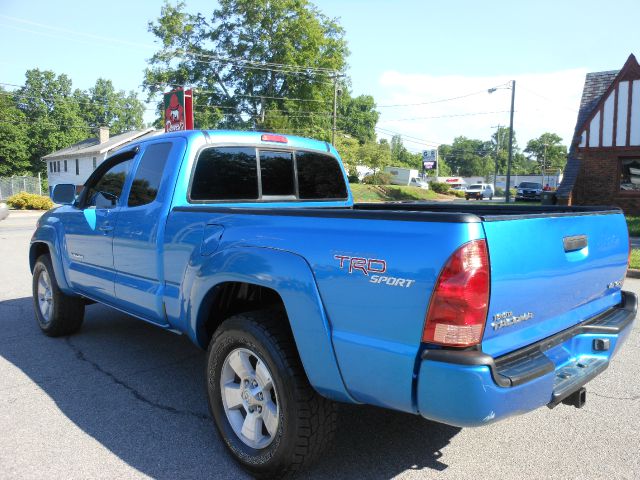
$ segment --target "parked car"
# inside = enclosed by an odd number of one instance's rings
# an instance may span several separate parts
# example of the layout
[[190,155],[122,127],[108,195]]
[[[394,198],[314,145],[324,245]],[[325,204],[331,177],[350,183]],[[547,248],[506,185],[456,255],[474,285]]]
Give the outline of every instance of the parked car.
[[481,200],[485,198],[489,198],[491,200],[493,197],[493,186],[488,184],[475,184],[467,187],[465,191],[465,199],[467,200],[472,199]]
[[1,202],[0,205],[0,220],[2,220],[8,217],[9,213],[9,208],[7,204],[3,202]]
[[[469,205],[450,203],[355,204],[337,151],[326,142],[258,132],[184,131],[157,136],[128,145],[98,166],[76,199],[74,185],[55,185],[53,199],[61,205],[40,217],[29,250],[36,321],[44,335],[65,337],[80,330],[87,303],[101,302],[171,332],[182,333],[207,352],[206,389],[214,423],[231,455],[252,474],[273,479],[299,470],[321,455],[336,429],[335,401],[384,407],[457,426],[481,426],[544,406],[584,405],[586,383],[604,371],[632,329],[637,301],[635,294],[622,291],[629,251],[625,218],[620,209],[599,207]],[[592,408],[606,408],[606,398]]]
[[419,178],[413,177],[412,177],[409,183],[409,186],[412,186],[420,188],[427,190],[429,189],[429,183]]
[[515,200],[541,200],[541,196],[543,191],[543,187],[541,183],[531,182],[521,182],[516,188],[516,193]]

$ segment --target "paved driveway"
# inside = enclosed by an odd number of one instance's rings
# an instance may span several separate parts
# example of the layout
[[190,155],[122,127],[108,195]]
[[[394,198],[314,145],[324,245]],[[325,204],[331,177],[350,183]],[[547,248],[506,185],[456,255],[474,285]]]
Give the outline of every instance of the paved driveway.
[[[26,247],[38,216],[14,213],[0,224],[0,478],[195,478],[238,479],[247,478],[228,457],[208,415],[203,381],[205,354],[181,338],[99,305],[90,306],[81,333],[69,338],[51,339],[40,334],[33,318]],[[342,406],[336,446],[307,477],[316,479],[333,478],[381,479],[392,478],[640,478],[640,335],[638,325],[610,370],[589,384],[587,405],[581,411],[564,405],[553,410],[543,409],[479,429],[461,429],[425,421],[418,417],[367,407]],[[640,293],[640,280],[627,279],[624,287]]]

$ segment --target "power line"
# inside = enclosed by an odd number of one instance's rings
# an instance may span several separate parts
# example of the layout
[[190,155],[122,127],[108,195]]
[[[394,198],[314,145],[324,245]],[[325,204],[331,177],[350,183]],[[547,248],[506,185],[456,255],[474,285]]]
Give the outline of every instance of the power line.
[[552,99],[534,91],[528,88],[521,85],[520,84],[520,88],[524,89],[530,93],[539,97],[555,105],[578,114],[578,110],[574,108],[572,108],[566,105],[558,103],[557,101],[553,100]]
[[387,108],[400,107],[413,106],[428,105],[446,102],[466,98],[472,96],[478,95],[487,92],[487,88],[482,90],[454,97],[439,99],[431,101],[423,102],[411,103],[397,104],[377,105],[376,108]]
[[395,121],[406,121],[425,120],[429,119],[450,118],[462,117],[483,115],[487,115],[505,113],[509,113],[511,110],[504,110],[500,111],[493,111],[475,112],[463,113],[459,114],[441,115],[436,116],[416,117],[407,118],[391,119],[384,120],[388,122]]

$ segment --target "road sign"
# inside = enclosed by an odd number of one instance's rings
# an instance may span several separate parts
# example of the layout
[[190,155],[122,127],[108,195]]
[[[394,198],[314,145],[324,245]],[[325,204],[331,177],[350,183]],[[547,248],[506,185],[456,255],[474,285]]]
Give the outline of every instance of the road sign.
[[436,148],[431,150],[424,150],[422,154],[423,168],[426,170],[432,170],[437,168],[437,152]]

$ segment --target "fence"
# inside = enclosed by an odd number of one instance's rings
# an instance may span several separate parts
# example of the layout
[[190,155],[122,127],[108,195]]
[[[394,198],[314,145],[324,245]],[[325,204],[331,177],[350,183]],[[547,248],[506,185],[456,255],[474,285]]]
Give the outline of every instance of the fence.
[[14,177],[0,177],[0,200],[4,200],[13,195],[22,191],[30,193],[42,194],[42,187],[40,177],[18,176]]

